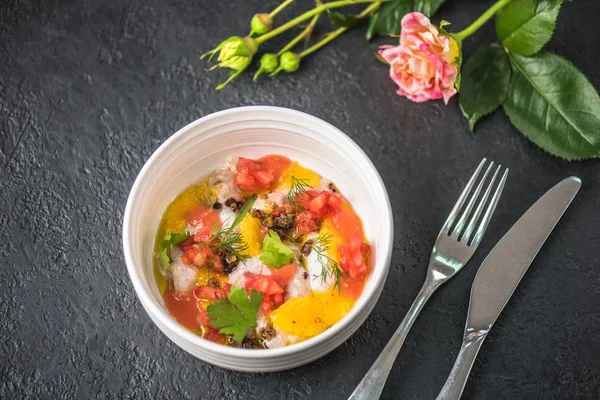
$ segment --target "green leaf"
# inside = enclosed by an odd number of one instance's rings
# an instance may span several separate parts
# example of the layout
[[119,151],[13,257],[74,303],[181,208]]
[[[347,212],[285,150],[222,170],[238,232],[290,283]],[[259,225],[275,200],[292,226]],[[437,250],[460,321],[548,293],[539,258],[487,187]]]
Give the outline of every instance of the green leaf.
[[360,22],[359,18],[352,14],[347,14],[345,15],[337,11],[327,10],[328,17],[334,25],[341,28],[346,27],[350,28],[356,26]]
[[171,261],[171,257],[167,254],[166,249],[162,251],[161,251],[158,258],[159,266],[162,271],[166,271],[170,265]]
[[555,28],[556,20],[563,0],[521,0],[512,2],[498,12],[496,22],[496,29],[498,36],[507,50],[513,53],[524,55],[531,55],[537,53],[550,39]]
[[467,60],[462,70],[462,87],[459,96],[459,102],[462,112],[469,124],[469,129],[473,132],[474,125],[481,117],[491,112],[503,103],[508,92],[510,73],[510,66],[507,58],[503,50],[498,44],[494,43],[481,48]]
[[249,330],[256,327],[256,316],[264,295],[254,289],[252,289],[249,300],[246,289],[241,289],[232,285],[227,299],[223,299],[213,302],[207,307],[208,317],[212,319],[210,323],[212,326],[218,329],[220,333],[233,335],[233,339],[237,342],[241,342],[247,334]]
[[432,17],[436,13],[439,8],[446,0],[414,0],[414,11],[420,12],[428,17]]
[[281,266],[289,264],[293,258],[293,251],[281,242],[279,235],[274,230],[270,230],[264,239],[262,249],[262,254],[259,259],[270,268],[280,268]]
[[184,232],[180,233],[176,233],[172,234],[170,230],[167,230],[166,234],[159,244],[160,252],[158,258],[159,266],[162,271],[166,271],[172,261],[171,252],[171,246],[179,244],[190,237],[190,235]]
[[401,28],[401,21],[405,14],[410,13],[413,9],[413,0],[393,0],[384,3],[381,8],[370,17],[368,27],[366,34],[366,39],[371,40],[376,35],[399,35]]
[[191,236],[186,233],[173,233],[175,234],[171,234],[171,240],[170,240],[172,245],[177,245],[188,239]]
[[524,56],[508,53],[512,67],[512,71],[508,95],[503,108],[514,125],[532,141],[553,155],[569,160],[600,157],[600,97],[595,89],[583,74],[574,66],[560,56],[547,52],[541,52],[533,56]]
[[257,198],[257,194],[254,194],[247,200],[241,208],[239,212],[233,222],[229,230],[233,230],[244,218],[245,216],[250,210],[255,202]]

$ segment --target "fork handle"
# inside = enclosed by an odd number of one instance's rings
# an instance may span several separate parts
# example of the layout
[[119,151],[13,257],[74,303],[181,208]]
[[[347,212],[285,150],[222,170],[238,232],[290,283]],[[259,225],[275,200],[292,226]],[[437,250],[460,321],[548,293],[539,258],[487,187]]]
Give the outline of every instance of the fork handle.
[[396,331],[372,366],[354,391],[347,400],[375,400],[379,398],[384,387],[388,376],[393,365],[409,331],[423,307],[441,283],[437,280],[427,279],[410,308],[407,314]]
[[436,400],[459,400],[462,393],[471,370],[472,366],[480,348],[487,334],[485,330],[482,334],[473,334],[465,336],[461,348],[451,372],[447,379]]

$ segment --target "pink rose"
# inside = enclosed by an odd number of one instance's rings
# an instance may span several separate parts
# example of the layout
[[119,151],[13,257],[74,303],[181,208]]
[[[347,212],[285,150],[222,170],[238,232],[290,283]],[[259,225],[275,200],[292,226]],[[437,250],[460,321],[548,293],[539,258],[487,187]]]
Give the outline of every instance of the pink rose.
[[390,77],[399,86],[397,93],[415,102],[424,102],[429,100],[443,98],[446,104],[457,91],[454,86],[458,71],[456,67],[459,50],[455,41],[439,33],[437,28],[431,24],[429,19],[419,12],[413,12],[404,16],[401,23],[400,45],[395,47],[389,46],[383,48],[378,53],[390,64]]

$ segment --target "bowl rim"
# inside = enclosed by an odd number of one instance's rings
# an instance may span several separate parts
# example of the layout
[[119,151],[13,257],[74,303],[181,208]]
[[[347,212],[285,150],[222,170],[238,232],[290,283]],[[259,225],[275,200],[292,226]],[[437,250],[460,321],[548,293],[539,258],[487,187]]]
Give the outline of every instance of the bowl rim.
[[[185,341],[208,352],[241,359],[252,360],[264,358],[278,358],[292,355],[314,347],[320,343],[328,341],[339,335],[352,324],[354,320],[360,318],[360,310],[371,308],[364,317],[364,321],[374,306],[380,295],[388,274],[391,260],[394,233],[392,209],[388,193],[379,172],[362,148],[347,135],[331,124],[313,115],[288,108],[271,106],[245,106],[231,108],[206,115],[184,126],[164,141],[147,160],[138,174],[132,186],[124,211],[122,232],[125,263],[136,294],[152,321],[162,330],[161,324]],[[179,140],[190,131],[205,123],[233,115],[246,113],[249,111],[259,113],[276,113],[296,120],[296,125],[302,125],[302,122],[311,121],[328,129],[328,140],[350,146],[362,156],[371,169],[376,179],[372,184],[382,195],[380,206],[384,206],[383,212],[389,216],[384,223],[383,231],[387,233],[387,240],[383,239],[376,258],[375,265],[381,262],[382,266],[371,278],[376,280],[370,292],[361,294],[367,297],[361,308],[354,306],[350,312],[338,322],[321,333],[301,342],[274,349],[249,349],[237,348],[214,343],[195,334],[176,322],[168,313],[157,305],[150,294],[145,290],[142,277],[136,270],[131,248],[130,223],[134,209],[133,204],[142,183],[151,167],[171,145]],[[350,334],[354,334],[360,325]],[[334,349],[326,349],[326,353]]]

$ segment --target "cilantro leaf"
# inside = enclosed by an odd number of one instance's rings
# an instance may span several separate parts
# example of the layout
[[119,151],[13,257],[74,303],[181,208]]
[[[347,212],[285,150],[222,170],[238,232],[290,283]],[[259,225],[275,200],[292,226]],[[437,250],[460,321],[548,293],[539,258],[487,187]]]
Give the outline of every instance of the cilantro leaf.
[[217,328],[221,334],[231,334],[236,342],[241,342],[247,334],[249,330],[256,327],[256,316],[263,297],[262,293],[252,289],[249,299],[246,289],[241,289],[232,285],[228,298],[213,302],[207,307],[208,317],[212,319],[210,323],[213,327]]
[[278,268],[291,262],[293,258],[293,251],[281,242],[279,235],[274,230],[269,230],[268,234],[265,237],[263,242],[262,253],[259,260],[271,268]]

